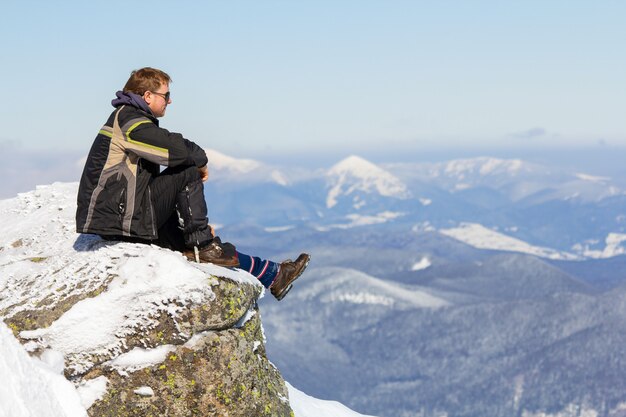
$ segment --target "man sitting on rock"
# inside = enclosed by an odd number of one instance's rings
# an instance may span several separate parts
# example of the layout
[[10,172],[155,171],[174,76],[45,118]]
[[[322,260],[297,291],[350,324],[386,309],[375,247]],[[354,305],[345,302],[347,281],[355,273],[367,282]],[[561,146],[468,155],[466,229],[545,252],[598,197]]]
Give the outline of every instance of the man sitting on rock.
[[[172,102],[169,89],[171,78],[163,71],[151,68],[143,68],[132,72],[122,91],[118,91],[111,103],[115,109],[97,135],[86,160],[78,191],[76,220],[78,233],[97,234],[106,239],[151,243],[182,252],[190,260],[240,268],[256,276],[267,289],[279,300],[283,298],[308,264],[310,255],[303,253],[295,261],[287,260],[280,264],[238,252],[233,245],[217,238],[208,222],[203,183],[209,177],[207,157],[203,149],[180,134],[159,127],[159,118],[164,116],[168,105]],[[168,167],[160,172],[160,166]]]

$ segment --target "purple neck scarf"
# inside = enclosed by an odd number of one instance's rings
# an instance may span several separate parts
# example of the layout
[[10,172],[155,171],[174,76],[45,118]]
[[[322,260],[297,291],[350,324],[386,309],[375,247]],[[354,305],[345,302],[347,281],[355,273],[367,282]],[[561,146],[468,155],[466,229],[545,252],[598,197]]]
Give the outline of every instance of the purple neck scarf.
[[111,101],[111,104],[115,107],[122,105],[130,105],[144,111],[150,115],[153,115],[149,107],[142,97],[134,93],[130,92],[116,91],[116,98]]

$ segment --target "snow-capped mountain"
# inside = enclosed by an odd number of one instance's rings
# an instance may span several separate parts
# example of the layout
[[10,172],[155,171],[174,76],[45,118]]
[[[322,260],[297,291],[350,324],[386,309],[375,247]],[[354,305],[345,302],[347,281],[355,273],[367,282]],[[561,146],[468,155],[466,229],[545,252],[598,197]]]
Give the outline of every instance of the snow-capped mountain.
[[204,149],[209,161],[209,166],[213,169],[218,171],[225,170],[235,174],[237,173],[244,174],[260,168],[264,165],[261,162],[250,159],[235,158],[212,149]]
[[357,210],[367,204],[367,200],[363,198],[363,194],[376,194],[385,197],[390,197],[398,199],[407,199],[410,195],[406,186],[396,177],[390,173],[370,162],[357,156],[350,156],[341,161],[329,169],[326,175],[329,190],[326,199],[326,208],[332,208],[338,204],[339,199],[344,198],[351,198],[353,206]]
[[212,149],[205,149],[208,159],[208,164],[210,173],[215,181],[262,183],[275,183],[282,186],[286,186],[289,183],[287,175],[277,168],[267,165],[259,161],[248,159],[235,158],[224,154]]

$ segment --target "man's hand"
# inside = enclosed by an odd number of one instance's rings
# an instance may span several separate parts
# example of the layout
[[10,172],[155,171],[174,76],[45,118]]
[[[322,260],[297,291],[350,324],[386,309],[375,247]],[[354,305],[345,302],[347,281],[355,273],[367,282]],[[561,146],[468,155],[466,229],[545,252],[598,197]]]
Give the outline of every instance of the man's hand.
[[205,182],[208,180],[209,176],[208,165],[206,165],[202,167],[197,168],[200,173],[202,181]]

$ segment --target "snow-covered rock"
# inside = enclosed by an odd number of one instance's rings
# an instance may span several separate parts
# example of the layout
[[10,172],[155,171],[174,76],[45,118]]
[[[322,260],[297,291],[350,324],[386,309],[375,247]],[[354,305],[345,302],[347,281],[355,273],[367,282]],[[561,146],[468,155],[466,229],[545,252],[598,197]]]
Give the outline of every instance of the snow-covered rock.
[[[258,280],[243,271],[189,262],[179,253],[148,245],[105,241],[96,236],[76,234],[74,224],[76,185],[56,183],[0,202],[0,215],[4,220],[0,229],[0,316],[24,346],[19,345],[3,324],[0,328],[0,371],[16,381],[0,392],[1,416],[71,416],[103,416],[159,415],[186,416],[193,410],[203,416],[291,415],[287,388],[278,370],[266,358],[263,332],[256,302],[264,292]],[[48,363],[49,372],[29,361],[24,349]],[[64,382],[56,392],[45,386],[56,378]],[[58,390],[64,390],[63,398],[74,395],[75,399],[64,405]],[[78,387],[78,391],[62,376],[61,372]],[[35,398],[34,391],[41,391],[41,397]]]

